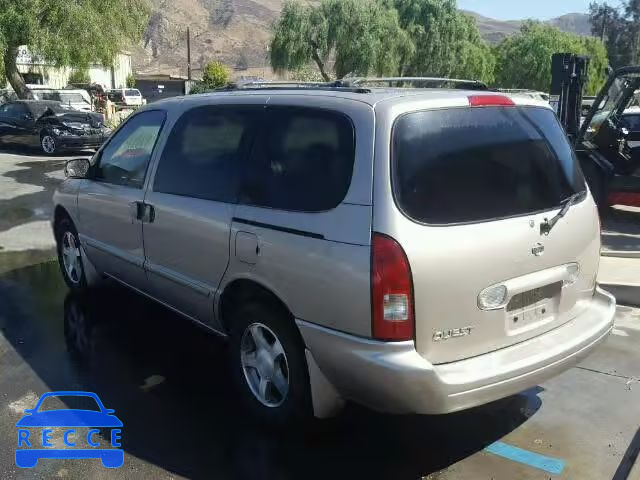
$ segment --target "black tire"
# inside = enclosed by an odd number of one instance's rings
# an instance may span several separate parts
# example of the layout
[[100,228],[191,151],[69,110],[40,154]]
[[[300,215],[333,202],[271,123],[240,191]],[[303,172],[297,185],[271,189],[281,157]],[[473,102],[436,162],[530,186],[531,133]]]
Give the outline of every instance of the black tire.
[[[312,409],[308,371],[302,339],[290,316],[266,302],[250,300],[238,306],[232,314],[229,351],[231,366],[232,378],[244,406],[255,418],[271,427],[280,428],[291,426],[305,426],[312,417]],[[259,323],[264,325],[273,332],[282,346],[285,355],[288,372],[288,393],[279,406],[268,406],[262,403],[252,390],[242,364],[242,344],[243,336],[248,327]]]
[[72,236],[78,251],[80,248],[80,243],[76,228],[68,217],[64,217],[56,223],[55,230],[55,234],[57,247],[58,261],[65,282],[70,289],[76,291],[81,291],[87,288],[87,282],[82,259],[80,254],[77,259],[77,271],[75,273],[70,273],[65,265],[64,245],[68,245],[68,235]]
[[[50,156],[55,155],[58,151],[58,146],[57,141],[53,135],[46,131],[43,131],[40,136],[40,151],[46,155]],[[47,146],[51,144],[51,147]]]

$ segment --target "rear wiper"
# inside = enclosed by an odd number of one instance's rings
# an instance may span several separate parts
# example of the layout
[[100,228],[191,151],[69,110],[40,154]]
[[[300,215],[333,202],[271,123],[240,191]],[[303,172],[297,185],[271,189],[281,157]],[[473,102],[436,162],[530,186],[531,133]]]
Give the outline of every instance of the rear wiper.
[[571,207],[581,198],[587,193],[583,190],[582,192],[578,192],[565,199],[561,202],[562,208],[558,214],[550,220],[546,219],[544,221],[540,226],[540,235],[548,235],[554,227],[568,212]]

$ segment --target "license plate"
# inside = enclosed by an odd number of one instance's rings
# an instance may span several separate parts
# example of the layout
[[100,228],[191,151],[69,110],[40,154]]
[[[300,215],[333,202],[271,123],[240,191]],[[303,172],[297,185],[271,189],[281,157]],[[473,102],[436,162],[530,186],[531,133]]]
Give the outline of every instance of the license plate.
[[541,301],[553,298],[558,295],[561,289],[561,283],[555,283],[518,294],[517,294],[512,298],[507,306],[507,311],[511,312],[513,311],[525,309],[536,304]]

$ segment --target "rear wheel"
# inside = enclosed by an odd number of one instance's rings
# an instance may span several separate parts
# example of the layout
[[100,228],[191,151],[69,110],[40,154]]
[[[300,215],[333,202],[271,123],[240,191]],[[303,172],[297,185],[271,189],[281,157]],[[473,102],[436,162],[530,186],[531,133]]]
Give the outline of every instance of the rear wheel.
[[56,153],[58,149],[58,146],[55,138],[47,132],[43,132],[41,135],[40,144],[42,152],[48,155],[52,155]]
[[63,277],[69,288],[73,290],[80,290],[86,288],[87,283],[81,253],[80,244],[76,229],[69,218],[62,218],[55,227],[58,258],[59,263]]
[[273,426],[280,427],[309,419],[312,413],[308,373],[303,346],[299,333],[289,318],[278,309],[260,302],[251,301],[237,308],[233,315],[230,350],[233,378],[243,402],[256,418]]

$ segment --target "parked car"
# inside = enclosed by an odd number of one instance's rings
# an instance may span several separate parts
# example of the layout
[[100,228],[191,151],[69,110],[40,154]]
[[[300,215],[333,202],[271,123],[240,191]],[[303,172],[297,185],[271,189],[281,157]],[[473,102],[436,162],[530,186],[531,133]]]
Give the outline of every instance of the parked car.
[[50,155],[62,150],[98,148],[110,134],[111,130],[103,125],[104,119],[101,114],[89,112],[80,112],[67,108],[59,102],[31,100],[21,100],[6,103],[0,106],[0,144],[12,144],[40,148],[43,153]]
[[141,106],[145,103],[141,93],[138,89],[132,88],[128,88],[124,89],[116,89],[108,91],[108,98],[117,105],[129,107],[136,107]]
[[91,98],[90,94],[85,89],[60,89],[40,88],[32,87],[31,90],[35,100],[46,100],[57,101],[74,110],[85,111],[91,111],[93,110]]
[[71,160],[65,168],[69,179],[56,190],[53,225],[62,275],[71,289],[82,289],[106,276],[140,292],[229,339],[230,369],[242,401],[257,417],[277,424],[335,414],[346,399],[384,412],[442,414],[469,408],[523,391],[576,364],[607,338],[613,324],[615,299],[596,285],[601,242],[597,210],[565,135],[549,104],[535,99],[459,89],[381,89],[324,85],[286,88],[265,86],[160,101],[134,112],[91,160]]
[[627,130],[627,136],[633,136],[634,138],[628,142],[632,148],[640,146],[640,107],[632,107],[625,110],[623,114],[621,122],[621,126]]

